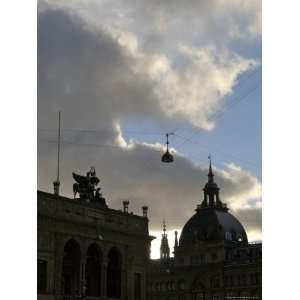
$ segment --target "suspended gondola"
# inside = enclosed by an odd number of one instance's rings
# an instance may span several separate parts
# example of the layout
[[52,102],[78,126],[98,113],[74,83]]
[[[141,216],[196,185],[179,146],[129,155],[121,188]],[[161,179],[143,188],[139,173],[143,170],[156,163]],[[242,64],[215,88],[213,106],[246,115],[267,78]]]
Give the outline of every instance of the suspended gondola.
[[174,135],[174,133],[167,133],[166,136],[166,151],[162,156],[161,161],[164,163],[172,163],[174,161],[174,157],[173,156],[169,151],[169,135]]

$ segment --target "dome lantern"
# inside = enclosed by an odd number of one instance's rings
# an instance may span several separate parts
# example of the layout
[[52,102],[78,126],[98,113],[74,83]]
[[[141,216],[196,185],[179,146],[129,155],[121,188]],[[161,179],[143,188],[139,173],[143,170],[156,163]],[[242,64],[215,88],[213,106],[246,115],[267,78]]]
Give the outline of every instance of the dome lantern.
[[[203,190],[204,192],[204,199],[202,202],[200,207],[217,207],[226,209],[226,205],[222,203],[220,199],[219,198],[219,190],[220,190],[218,186],[214,181],[214,175],[212,170],[211,159],[211,155],[209,155],[209,164],[208,181],[205,186]],[[198,207],[197,210],[199,209]]]

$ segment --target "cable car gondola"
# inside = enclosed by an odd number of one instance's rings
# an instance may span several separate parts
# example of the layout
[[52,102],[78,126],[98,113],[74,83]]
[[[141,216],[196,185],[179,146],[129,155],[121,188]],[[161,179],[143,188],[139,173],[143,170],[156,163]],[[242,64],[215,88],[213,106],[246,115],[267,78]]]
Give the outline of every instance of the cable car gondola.
[[164,163],[172,163],[174,161],[174,157],[173,156],[169,151],[168,147],[169,143],[168,139],[169,137],[169,135],[174,135],[174,133],[167,133],[166,136],[166,141],[167,139],[166,143],[167,147],[166,151],[162,156],[161,161]]

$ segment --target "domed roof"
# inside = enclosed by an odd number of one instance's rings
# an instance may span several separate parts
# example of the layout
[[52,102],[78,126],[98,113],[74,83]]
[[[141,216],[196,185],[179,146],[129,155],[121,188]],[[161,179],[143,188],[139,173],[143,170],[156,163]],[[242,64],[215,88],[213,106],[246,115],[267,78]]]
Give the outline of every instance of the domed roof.
[[179,242],[179,246],[188,247],[195,245],[198,241],[205,242],[211,242],[224,241],[226,245],[232,246],[241,244],[243,245],[248,243],[247,236],[245,230],[239,221],[234,216],[229,213],[226,205],[220,200],[219,193],[219,188],[214,181],[214,176],[210,160],[208,177],[208,181],[203,189],[204,193],[204,199],[201,204],[197,207],[195,215],[191,217],[185,225],[182,231]]
[[229,244],[238,244],[236,243],[248,244],[246,232],[241,224],[234,216],[230,214],[226,208],[215,208],[198,208],[196,214],[190,218],[183,228],[180,238],[179,242],[179,246],[190,246],[194,245],[198,241],[208,242],[217,241],[223,241]]

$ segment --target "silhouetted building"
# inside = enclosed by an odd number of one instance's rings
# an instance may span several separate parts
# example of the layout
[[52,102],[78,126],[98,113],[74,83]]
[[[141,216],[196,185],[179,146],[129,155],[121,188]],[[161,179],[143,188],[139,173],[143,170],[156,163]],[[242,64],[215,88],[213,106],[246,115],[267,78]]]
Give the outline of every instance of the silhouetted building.
[[151,260],[149,272],[149,281],[148,290],[149,300],[198,300],[245,299],[261,299],[261,243],[253,244],[248,243],[247,235],[241,223],[227,211],[229,210],[219,197],[219,188],[214,181],[214,175],[210,163],[207,183],[204,188],[204,198],[201,204],[196,208],[196,212],[183,227],[179,241],[175,231],[175,238],[174,257],[168,257],[169,250],[168,241],[164,224],[161,246],[161,259]]
[[165,221],[163,225],[163,232],[161,240],[160,259],[150,261],[150,245],[153,238],[149,234],[148,227],[147,206],[142,206],[142,217],[129,212],[129,201],[123,201],[123,210],[110,209],[97,186],[99,181],[93,168],[84,176],[73,173],[75,182],[73,186],[74,199],[59,196],[59,180],[54,181],[54,194],[38,191],[37,198],[38,220],[38,254],[37,287],[39,300],[110,299],[139,300],[184,300],[261,299],[261,244],[249,244],[245,230],[238,220],[230,214],[225,204],[220,200],[218,187],[214,180],[214,176],[210,163],[207,183],[204,188],[204,198],[201,204],[197,206],[196,212],[184,226],[178,242],[178,233],[175,232],[174,258],[170,256],[170,251]]
[[[73,187],[75,199],[59,196],[56,183],[54,194],[38,191],[37,196],[37,208],[38,212],[37,229],[38,250],[37,257],[37,279],[38,299],[49,299],[70,300],[83,298],[88,299],[123,299],[146,300],[147,266],[149,262],[149,252],[151,240],[148,231],[147,207],[143,206],[143,215],[139,216],[128,212],[129,201],[123,201],[123,210],[115,210],[108,207],[100,192],[100,188],[96,188],[99,182],[95,170],[91,168],[86,177],[72,173],[76,182]],[[80,198],[75,198],[78,193]]]

